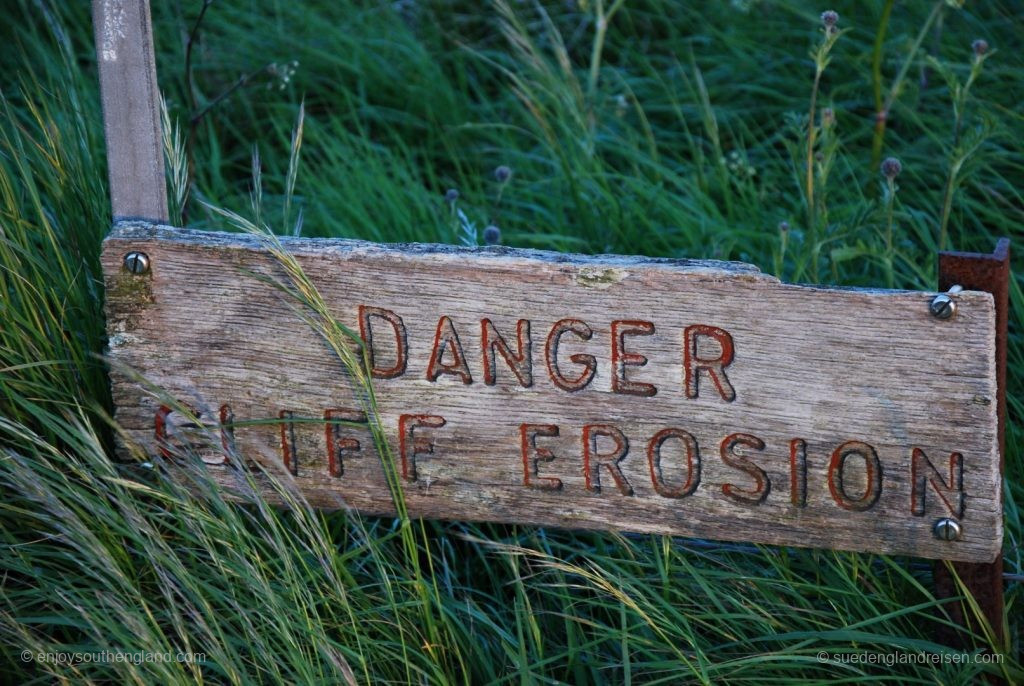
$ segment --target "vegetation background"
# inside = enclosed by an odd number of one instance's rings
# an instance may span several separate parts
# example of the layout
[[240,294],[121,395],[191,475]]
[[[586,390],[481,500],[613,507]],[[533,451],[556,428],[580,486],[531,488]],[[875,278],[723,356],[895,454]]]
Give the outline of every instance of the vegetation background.
[[[1022,242],[1024,115],[1021,2],[844,0],[822,8],[794,0],[671,1],[255,0],[153,0],[157,66],[167,106],[169,177],[175,220],[208,229],[233,229],[218,207],[280,232],[393,241],[482,242],[488,240],[545,249],[745,260],[788,281],[931,290],[936,283],[935,253],[941,246],[989,252],[1000,235]],[[11,683],[363,682],[778,683],[816,682],[975,683],[981,671],[1021,682],[1023,464],[1022,459],[1022,268],[1011,286],[1005,548],[1007,645],[978,635],[977,646],[1007,656],[1001,665],[896,663],[893,656],[918,651],[950,652],[934,641],[944,611],[931,594],[931,565],[917,559],[683,540],[314,513],[295,501],[291,511],[226,503],[196,463],[183,468],[200,499],[169,477],[169,465],[110,461],[112,439],[98,252],[110,221],[89,3],[6,0],[0,30],[0,368],[0,670]],[[204,663],[49,663],[21,658],[23,651],[205,652]],[[818,652],[876,654],[883,664],[819,662]],[[840,13],[833,31],[820,18],[824,9]]]

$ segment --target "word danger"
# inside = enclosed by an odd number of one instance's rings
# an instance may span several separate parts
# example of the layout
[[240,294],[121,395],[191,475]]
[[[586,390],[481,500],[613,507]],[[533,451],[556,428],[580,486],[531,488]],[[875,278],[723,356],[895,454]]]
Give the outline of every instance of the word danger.
[[[556,454],[553,438],[567,435],[557,423],[511,423],[506,439],[491,444],[517,446],[508,463],[523,488],[545,491],[566,490],[565,475],[582,473],[582,491],[598,494],[608,488],[624,497],[635,497],[637,473],[647,480],[656,497],[677,500],[691,496],[700,489],[708,453],[725,468],[715,484],[703,483],[703,488],[716,490],[734,502],[755,506],[765,502],[773,492],[781,491],[793,506],[802,508],[808,505],[808,443],[800,437],[790,439],[783,450],[788,454],[788,483],[774,484],[763,459],[767,442],[753,433],[729,432],[711,444],[699,445],[696,437],[683,426],[665,426],[645,436],[629,435],[613,423],[585,423],[574,429],[579,448],[573,455]],[[295,433],[310,430],[302,425],[323,419],[322,459],[304,460],[338,479],[345,475],[345,461],[364,451],[368,426],[366,414],[357,408],[324,409],[322,416],[301,418],[291,411],[279,410],[281,456],[287,469],[298,477],[301,463]],[[709,381],[714,402],[735,402],[738,393],[727,373],[736,356],[733,335],[721,328],[699,323],[684,327],[680,336],[683,395],[698,401],[703,380]],[[883,464],[875,447],[861,440],[847,440],[833,444],[824,476],[834,506],[857,513],[869,510],[883,497]],[[519,319],[513,332],[501,333],[489,318],[479,319],[479,366],[484,384],[496,385],[499,373],[509,375],[509,381],[530,389],[536,383],[531,321]],[[922,448],[911,446],[899,459],[902,466],[909,460],[909,509],[914,516],[925,516],[928,492],[951,516],[962,517],[965,503],[963,454],[952,451],[946,464],[933,462]],[[392,310],[362,305],[358,309],[359,328],[371,372],[377,379],[396,379],[413,373],[406,322]],[[588,342],[595,331],[585,320],[568,318],[554,322],[545,332],[537,352],[550,383],[565,392],[579,392],[592,383],[598,368],[597,356],[579,353],[568,355],[568,365],[560,361],[559,346],[569,337]],[[397,416],[397,458],[401,475],[407,482],[419,481],[418,459],[438,455],[438,438],[451,447],[452,418],[435,413],[410,413]],[[650,398],[660,391],[654,384],[630,379],[628,368],[648,364],[637,339],[654,333],[654,323],[641,320],[615,320],[610,323],[611,392]],[[419,373],[432,383],[447,375],[466,385],[477,382],[468,363],[472,358],[452,318],[440,316]],[[219,427],[224,460],[233,452],[235,422],[229,404],[220,407]],[[170,408],[162,406],[156,416],[156,440],[169,457],[168,445],[181,438],[168,431]],[[621,468],[628,456],[631,478]]]
[[[700,375],[706,374],[724,400],[730,402],[736,400],[736,392],[725,371],[734,359],[733,337],[721,328],[695,323],[684,328],[681,360],[684,371],[684,387],[686,398],[698,398]],[[407,374],[409,365],[408,331],[402,317],[390,310],[362,305],[359,309],[359,326],[373,377],[383,379],[397,378]],[[527,319],[518,319],[513,347],[488,318],[480,319],[481,363],[484,384],[496,385],[498,372],[497,357],[501,357],[519,384],[526,388],[534,386],[534,360],[531,322]],[[594,380],[599,362],[594,355],[578,353],[570,355],[571,368],[559,362],[559,347],[567,337],[589,342],[595,332],[585,320],[566,317],[554,323],[544,336],[543,363],[552,384],[563,391],[574,392],[585,388]],[[656,329],[652,322],[640,320],[613,320],[611,324],[611,344],[609,352],[612,368],[611,389],[614,393],[647,397],[655,396],[659,391],[654,384],[627,379],[627,367],[647,365],[646,355],[627,349],[627,337],[652,336]],[[438,320],[425,373],[427,381],[435,382],[443,375],[456,377],[465,384],[475,383],[467,361],[469,357],[451,317],[441,316]],[[701,349],[717,344],[717,354],[697,353],[702,342]],[[379,361],[382,350],[391,354],[387,364]]]

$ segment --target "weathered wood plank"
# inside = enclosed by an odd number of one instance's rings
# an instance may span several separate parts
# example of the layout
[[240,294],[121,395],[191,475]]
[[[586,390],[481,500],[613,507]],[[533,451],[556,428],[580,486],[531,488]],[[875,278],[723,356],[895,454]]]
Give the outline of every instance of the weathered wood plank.
[[[401,471],[410,512],[420,516],[653,532],[716,539],[880,552],[957,560],[991,561],[1001,548],[993,300],[989,293],[962,292],[956,317],[943,321],[928,314],[928,293],[805,287],[783,284],[747,265],[432,246],[385,246],[354,241],[284,240],[342,324],[360,331],[359,307],[366,313],[380,378],[375,381],[381,421]],[[233,441],[244,457],[280,467],[317,506],[392,512],[390,496],[367,430],[344,426],[327,435],[325,410],[359,410],[344,367],[274,289],[252,273],[284,277],[281,269],[253,237],[128,224],[115,229],[104,247],[110,355],[197,410],[204,422],[215,428],[225,404],[236,422],[266,418],[268,424],[235,427]],[[113,387],[118,419],[132,440],[155,452],[159,400],[115,368]],[[936,519],[953,516],[964,528],[960,541],[939,541],[932,534]],[[135,249],[149,254],[152,270],[138,277],[122,269],[123,255]],[[229,467],[214,466],[225,485],[237,478]],[[458,336],[464,368],[453,354]],[[518,344],[529,339],[529,363]],[[281,417],[310,421],[281,425]]]
[[93,0],[93,22],[101,89],[112,211],[114,221],[125,219],[169,220],[161,131],[161,118],[153,49],[153,42],[148,0]]

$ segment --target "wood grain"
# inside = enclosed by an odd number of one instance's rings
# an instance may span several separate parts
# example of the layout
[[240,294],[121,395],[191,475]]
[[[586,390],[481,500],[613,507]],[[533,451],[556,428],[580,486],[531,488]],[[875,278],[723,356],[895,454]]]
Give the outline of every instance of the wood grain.
[[[374,342],[379,418],[396,462],[406,449],[404,489],[410,512],[417,516],[662,533],[711,539],[855,550],[957,560],[991,561],[1001,548],[993,299],[989,293],[962,292],[956,317],[942,322],[927,312],[931,293],[810,287],[784,284],[745,264],[606,256],[590,257],[508,249],[376,244],[339,240],[283,239],[340,322],[358,332],[364,305]],[[277,469],[316,506],[389,514],[394,508],[367,429],[323,423],[326,409],[351,422],[361,409],[347,372],[321,339],[262,276],[286,279],[282,270],[255,237],[121,224],[106,241],[103,256],[116,416],[128,440],[152,452],[183,439],[180,425],[158,444],[155,420],[163,400],[123,370],[129,368],[196,410],[214,440],[204,449],[212,463],[223,460],[219,422],[235,422],[234,436],[222,436],[243,456]],[[954,514],[963,526],[961,541],[938,541],[932,532],[935,520]],[[140,277],[121,270],[124,253],[146,251],[153,269]],[[407,349],[403,360],[396,353],[397,341],[383,311],[401,318]],[[231,466],[213,465],[214,474],[228,487],[238,480]],[[961,455],[962,491],[956,489],[953,453]]]
[[149,4],[149,0],[93,0],[93,21],[100,80],[113,220],[132,219],[167,221],[168,214],[161,128],[159,93],[157,85]]

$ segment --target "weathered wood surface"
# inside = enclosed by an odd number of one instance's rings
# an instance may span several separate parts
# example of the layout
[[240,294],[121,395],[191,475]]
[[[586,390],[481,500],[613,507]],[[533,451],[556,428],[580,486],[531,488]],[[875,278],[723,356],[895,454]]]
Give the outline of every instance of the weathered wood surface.
[[[1002,541],[992,298],[989,293],[962,292],[957,316],[944,322],[928,314],[929,293],[820,288],[787,285],[742,264],[560,255],[529,251],[284,239],[341,323],[359,332],[359,306],[387,309],[402,319],[407,347],[404,374],[374,380],[380,415],[413,515],[664,533],[684,536],[982,561],[995,559]],[[124,224],[108,237],[103,253],[116,417],[132,440],[152,452],[175,443],[174,416],[164,416],[163,439],[156,440],[161,401],[116,368],[126,364],[199,413],[201,420],[245,457],[276,468],[317,506],[393,512],[382,466],[365,429],[342,426],[329,433],[323,421],[326,409],[360,410],[344,367],[276,289],[252,274],[286,277],[254,237]],[[385,374],[400,366],[391,325],[382,317],[369,317],[377,369]],[[963,525],[961,541],[939,541],[933,535],[934,521],[950,515]],[[150,255],[152,271],[138,277],[122,269],[123,255],[135,249]],[[570,318],[585,322],[593,333],[586,341],[582,326],[552,336],[553,323]],[[528,320],[531,355],[517,358],[519,320]],[[500,335],[509,348],[484,355],[484,330],[492,344]],[[225,485],[238,479],[229,465],[211,467]],[[464,354],[465,370],[457,364],[449,321]],[[220,460],[220,442],[206,449],[213,463]],[[220,433],[216,424],[233,419],[236,429]]]
[[93,0],[93,22],[101,90],[113,219],[145,219],[153,221],[167,221],[168,214],[161,130],[161,119],[148,0]]

